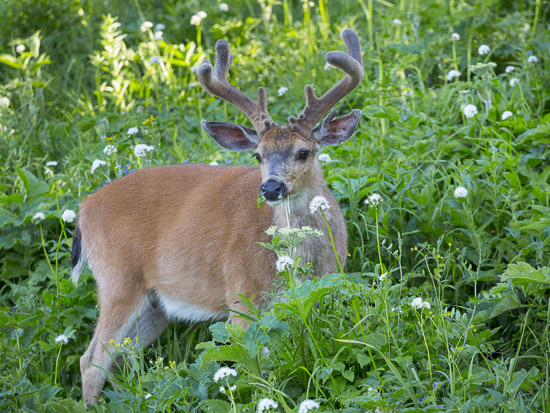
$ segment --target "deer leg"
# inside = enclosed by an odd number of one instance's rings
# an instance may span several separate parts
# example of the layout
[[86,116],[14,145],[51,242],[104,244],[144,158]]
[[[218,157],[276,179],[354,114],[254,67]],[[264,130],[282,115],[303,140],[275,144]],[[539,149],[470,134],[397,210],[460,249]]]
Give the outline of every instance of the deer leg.
[[[97,403],[106,379],[106,373],[112,369],[114,363],[113,348],[109,341],[121,342],[132,331],[132,324],[135,324],[135,314],[139,316],[144,304],[145,296],[144,292],[129,291],[125,294],[121,294],[122,289],[113,288],[106,294],[100,294],[100,313],[95,333],[90,345],[80,361],[83,387],[83,400],[85,405]],[[116,292],[117,296],[111,296]]]
[[155,341],[163,332],[171,322],[167,317],[160,305],[153,300],[148,299],[144,309],[143,310],[136,323],[136,319],[132,324],[128,337],[133,338],[138,337],[140,345],[144,348],[147,347]]

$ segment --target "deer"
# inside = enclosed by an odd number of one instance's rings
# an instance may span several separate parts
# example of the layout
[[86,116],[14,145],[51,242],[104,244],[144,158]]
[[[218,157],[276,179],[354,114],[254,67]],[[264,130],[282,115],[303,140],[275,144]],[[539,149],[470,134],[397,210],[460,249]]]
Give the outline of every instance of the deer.
[[[325,236],[310,239],[299,246],[297,252],[305,262],[311,262],[315,275],[338,272],[336,253],[344,266],[347,253],[347,235],[345,221],[337,202],[326,183],[322,169],[316,155],[323,146],[336,146],[352,137],[362,112],[354,108],[348,115],[337,117],[337,110],[331,110],[339,101],[358,86],[364,75],[359,36],[352,30],[346,28],[341,34],[347,51],[330,51],[325,56],[326,62],[342,71],[345,76],[321,97],[317,97],[311,85],[305,86],[305,107],[298,117],[290,116],[286,125],[280,126],[268,115],[266,90],[258,87],[256,101],[229,83],[227,77],[233,58],[226,40],[216,41],[214,69],[207,59],[198,68],[199,82],[208,93],[237,107],[252,123],[253,128],[225,122],[201,120],[201,126],[220,146],[230,151],[252,151],[259,165],[223,166],[196,164],[158,166],[141,169],[113,181],[87,197],[81,204],[74,231],[71,258],[73,266],[72,280],[76,284],[86,261],[96,283],[100,310],[96,328],[88,348],[80,359],[84,405],[97,404],[106,381],[106,375],[115,365],[112,343],[139,336],[139,346],[149,346],[174,319],[190,323],[228,319],[247,328],[249,309],[241,297],[247,297],[252,304],[262,306],[264,294],[277,279],[275,265],[278,255],[258,243],[271,241],[265,230],[274,225],[280,228],[309,226],[322,231]],[[327,232],[323,215],[309,212],[308,205],[314,196],[324,196],[331,207],[324,212],[332,233],[335,252]],[[258,190],[267,204],[257,207]]]

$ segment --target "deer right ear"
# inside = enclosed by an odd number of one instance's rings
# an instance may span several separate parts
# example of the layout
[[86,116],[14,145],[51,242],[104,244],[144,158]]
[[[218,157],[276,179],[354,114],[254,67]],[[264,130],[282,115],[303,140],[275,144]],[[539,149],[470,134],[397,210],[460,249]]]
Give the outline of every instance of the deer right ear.
[[255,149],[258,144],[258,138],[255,130],[247,127],[225,122],[209,122],[205,120],[201,120],[201,125],[206,132],[224,148],[230,151],[237,152],[241,152]]

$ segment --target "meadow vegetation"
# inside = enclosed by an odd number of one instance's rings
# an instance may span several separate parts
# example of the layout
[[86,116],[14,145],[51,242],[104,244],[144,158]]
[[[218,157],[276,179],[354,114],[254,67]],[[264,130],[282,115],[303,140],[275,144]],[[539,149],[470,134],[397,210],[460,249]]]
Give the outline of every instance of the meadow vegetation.
[[[70,255],[75,213],[84,197],[115,179],[145,166],[189,163],[254,164],[249,153],[226,153],[199,128],[201,119],[247,124],[239,110],[210,96],[199,86],[195,71],[200,61],[213,58],[216,39],[228,39],[235,57],[229,78],[251,96],[259,85],[266,86],[272,118],[281,123],[303,109],[305,83],[323,92],[341,77],[340,71],[324,65],[325,52],[343,49],[339,33],[345,27],[356,29],[362,40],[366,78],[338,107],[343,114],[356,107],[364,112],[357,131],[350,142],[323,150],[322,162],[327,181],[346,216],[350,250],[344,271],[301,282],[309,266],[298,260],[281,266],[281,284],[286,292],[262,312],[255,312],[249,330],[225,323],[173,324],[154,345],[144,351],[129,340],[115,346],[125,360],[106,389],[98,411],[290,411],[307,410],[352,412],[445,411],[550,412],[550,92],[550,7],[541,0],[510,1],[418,0],[257,0],[214,1],[0,0],[0,392],[0,411],[82,411],[79,358],[89,343],[98,314],[93,278],[87,269],[76,286],[70,282]],[[265,247],[286,251],[302,238],[315,235],[273,230],[274,240]]]

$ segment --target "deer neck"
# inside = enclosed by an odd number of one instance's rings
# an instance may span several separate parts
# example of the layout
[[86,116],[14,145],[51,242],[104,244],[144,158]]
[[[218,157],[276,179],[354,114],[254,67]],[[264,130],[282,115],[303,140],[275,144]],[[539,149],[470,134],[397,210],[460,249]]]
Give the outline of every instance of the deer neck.
[[[301,191],[288,197],[288,200],[273,208],[274,215],[273,220],[274,225],[280,228],[284,227],[299,228],[303,226],[309,226],[326,232],[326,226],[322,214],[318,213],[312,214],[309,209],[309,204],[314,197],[319,195],[325,197],[330,203],[333,198],[325,182],[323,173],[318,161],[315,161],[312,169],[304,179],[307,183]],[[331,215],[329,210],[325,214],[330,221]]]

